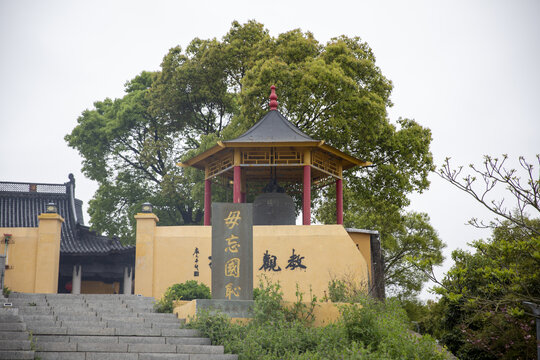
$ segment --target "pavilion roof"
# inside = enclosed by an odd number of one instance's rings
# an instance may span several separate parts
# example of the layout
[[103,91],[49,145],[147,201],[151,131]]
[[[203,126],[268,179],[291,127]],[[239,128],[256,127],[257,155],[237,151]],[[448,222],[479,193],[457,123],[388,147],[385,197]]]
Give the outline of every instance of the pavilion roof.
[[[312,138],[303,132],[285,118],[277,109],[277,97],[275,93],[275,87],[272,85],[270,99],[270,111],[260,120],[253,126],[243,134],[234,139],[225,141],[218,141],[215,146],[178,164],[181,166],[191,166],[203,170],[209,165],[226,157],[230,158],[231,154],[235,148],[253,148],[257,149],[268,148],[287,148],[292,149],[307,148],[313,151],[321,151],[333,158],[341,162],[341,168],[344,170],[357,166],[363,166],[370,165],[371,163],[360,160],[328,145],[324,143],[324,140],[317,140]],[[232,161],[227,160],[220,164],[222,171],[218,171],[220,174],[232,176],[229,171],[232,167]],[[257,176],[257,172],[250,171]],[[293,171],[299,171],[291,169]]]
[[320,142],[319,140],[315,140],[300,130],[290,122],[277,110],[271,110],[260,120],[246,132],[235,139],[222,142],[226,144],[245,143],[283,143],[288,142],[293,143],[304,142],[312,142],[315,144]]

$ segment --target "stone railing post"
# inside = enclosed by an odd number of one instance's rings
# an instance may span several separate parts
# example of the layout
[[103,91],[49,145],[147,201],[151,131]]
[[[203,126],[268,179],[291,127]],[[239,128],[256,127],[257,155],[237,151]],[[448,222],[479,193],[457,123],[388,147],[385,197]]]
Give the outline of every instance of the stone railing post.
[[154,252],[155,234],[157,226],[158,218],[154,213],[139,213],[134,217],[137,221],[136,226],[136,250],[135,273],[135,294],[139,294],[145,296],[154,296],[154,288],[155,284],[154,279]]

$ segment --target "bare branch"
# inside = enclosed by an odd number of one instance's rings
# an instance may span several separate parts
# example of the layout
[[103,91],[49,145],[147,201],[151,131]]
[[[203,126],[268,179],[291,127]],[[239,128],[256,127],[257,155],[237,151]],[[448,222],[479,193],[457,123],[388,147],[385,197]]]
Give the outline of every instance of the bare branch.
[[[468,174],[460,179],[463,168],[459,167],[455,169],[451,167],[449,158],[446,159],[438,174],[457,188],[467,193],[493,213],[531,232],[531,234],[540,235],[540,230],[530,225],[526,220],[528,211],[534,211],[533,217],[540,215],[540,176],[535,174],[533,165],[528,163],[523,157],[519,158],[520,167],[526,171],[526,184],[523,184],[515,169],[505,168],[505,162],[509,156],[503,155],[502,160],[488,156],[484,157],[484,167],[481,171],[473,165],[469,165],[474,175]],[[516,203],[516,207],[514,211],[507,209],[504,205],[506,199],[494,200],[489,200],[491,193],[498,185],[503,186],[512,196]],[[468,224],[478,227],[496,227],[500,222],[499,218],[487,225],[473,217]],[[483,179],[483,185],[478,188],[478,178]],[[538,165],[540,169],[540,155],[536,155]]]

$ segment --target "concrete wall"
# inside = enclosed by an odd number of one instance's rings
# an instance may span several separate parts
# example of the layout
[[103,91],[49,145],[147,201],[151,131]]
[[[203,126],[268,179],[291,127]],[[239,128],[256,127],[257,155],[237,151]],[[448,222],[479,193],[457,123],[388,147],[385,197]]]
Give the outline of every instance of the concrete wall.
[[5,286],[16,292],[56,293],[58,286],[58,276],[60,249],[60,234],[63,218],[56,214],[43,214],[39,217],[39,226],[35,228],[0,228],[0,236],[2,240],[0,246],[0,253],[5,254],[4,234],[11,234],[7,255],[7,268],[5,272]]
[[[296,301],[296,284],[300,290],[309,296],[310,288],[318,298],[322,298],[327,292],[330,279],[346,277],[367,285],[370,265],[349,235],[341,225],[317,225],[307,226],[286,225],[282,226],[254,226],[253,231],[254,242],[253,246],[254,288],[258,287],[259,279],[265,275],[273,282],[279,281],[284,292],[284,300]],[[137,232],[135,294],[160,298],[168,287],[176,283],[182,283],[188,280],[197,280],[211,287],[211,270],[208,257],[211,256],[211,226],[157,226],[158,218],[152,214],[137,214]],[[276,270],[281,267],[281,271],[263,271],[263,257],[267,250],[270,256],[276,256]],[[287,269],[288,261],[293,254],[293,248],[295,254],[302,258],[301,262],[306,268]],[[194,275],[195,270],[196,248],[198,252],[199,277]],[[369,234],[367,238],[369,245]]]

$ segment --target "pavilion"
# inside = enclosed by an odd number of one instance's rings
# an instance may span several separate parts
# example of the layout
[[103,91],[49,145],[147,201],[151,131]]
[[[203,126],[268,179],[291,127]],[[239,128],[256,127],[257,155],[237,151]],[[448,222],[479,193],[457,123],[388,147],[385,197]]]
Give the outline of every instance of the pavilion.
[[287,120],[277,109],[278,105],[275,86],[271,86],[271,92],[269,105],[270,111],[250,129],[236,139],[225,141],[218,141],[215,146],[200,154],[182,162],[179,166],[191,166],[205,171],[204,225],[211,225],[211,204],[212,180],[218,176],[233,183],[233,203],[245,203],[248,183],[273,180],[290,183],[302,184],[302,201],[303,225],[311,225],[311,194],[312,184],[335,181],[336,191],[336,223],[343,225],[343,171],[358,166],[369,166],[370,162],[360,160],[326,144],[323,140],[316,140],[304,133]]

